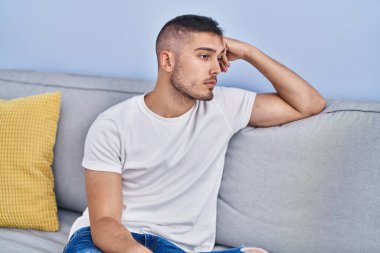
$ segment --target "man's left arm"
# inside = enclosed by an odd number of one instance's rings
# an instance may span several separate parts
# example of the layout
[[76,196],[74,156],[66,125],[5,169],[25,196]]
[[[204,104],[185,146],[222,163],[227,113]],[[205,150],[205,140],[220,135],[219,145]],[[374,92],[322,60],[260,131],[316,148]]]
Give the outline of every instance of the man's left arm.
[[242,59],[250,63],[264,75],[273,85],[277,93],[257,93],[252,111],[250,120],[248,125],[258,127],[265,127],[279,125],[311,116],[319,113],[326,107],[326,102],[322,96],[307,82],[291,70],[263,53],[257,48],[249,44],[230,38],[224,37],[226,51],[221,62],[222,71],[226,72],[231,63],[228,62],[238,59]]

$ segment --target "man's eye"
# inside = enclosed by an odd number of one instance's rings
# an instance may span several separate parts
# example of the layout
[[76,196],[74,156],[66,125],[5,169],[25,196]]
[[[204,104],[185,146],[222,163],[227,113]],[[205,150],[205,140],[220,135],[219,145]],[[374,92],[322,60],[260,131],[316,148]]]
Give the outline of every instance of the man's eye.
[[206,55],[200,55],[203,60],[204,58],[204,60],[208,59],[209,55],[205,54]]

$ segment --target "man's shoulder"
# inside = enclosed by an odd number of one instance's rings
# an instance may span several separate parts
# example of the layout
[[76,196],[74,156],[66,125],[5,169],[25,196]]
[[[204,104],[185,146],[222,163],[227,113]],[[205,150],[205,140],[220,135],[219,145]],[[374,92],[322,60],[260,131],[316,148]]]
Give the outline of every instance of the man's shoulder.
[[137,101],[139,96],[133,96],[110,107],[106,109],[106,110],[99,114],[100,117],[107,117],[116,120],[121,118],[119,117],[124,117],[129,113],[135,111],[138,105]]

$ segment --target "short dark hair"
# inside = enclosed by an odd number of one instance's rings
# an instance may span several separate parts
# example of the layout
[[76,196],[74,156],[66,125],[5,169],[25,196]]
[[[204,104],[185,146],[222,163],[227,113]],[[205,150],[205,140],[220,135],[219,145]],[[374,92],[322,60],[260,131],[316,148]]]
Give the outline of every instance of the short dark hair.
[[223,30],[219,26],[218,22],[209,17],[190,14],[178,16],[167,22],[162,28],[157,37],[156,42],[156,50],[157,58],[164,46],[165,47],[170,47],[170,43],[173,39],[177,39],[190,32],[208,32],[223,37]]

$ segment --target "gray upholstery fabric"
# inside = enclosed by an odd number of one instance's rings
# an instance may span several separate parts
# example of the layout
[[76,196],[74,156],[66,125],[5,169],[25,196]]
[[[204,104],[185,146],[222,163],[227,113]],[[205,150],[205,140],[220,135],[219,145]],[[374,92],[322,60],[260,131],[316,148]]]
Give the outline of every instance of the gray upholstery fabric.
[[47,252],[62,253],[67,241],[67,238],[72,224],[76,218],[80,215],[79,213],[61,209],[59,209],[58,212],[60,224],[60,232],[49,232],[33,230],[16,229],[10,228],[4,229],[0,229],[0,252],[9,253],[36,253]]
[[76,211],[83,212],[87,205],[86,200],[84,182],[84,170],[81,165],[83,154],[83,148],[85,139],[88,129],[99,113],[105,110],[111,106],[128,98],[142,93],[147,90],[154,87],[154,84],[149,82],[126,79],[91,77],[67,74],[53,73],[46,73],[27,71],[10,71],[0,70],[0,99],[10,99],[48,92],[61,91],[62,95],[61,111],[56,142],[54,149],[54,155],[53,170],[55,181],[55,189],[57,201],[59,207]]
[[321,252],[368,252],[380,252],[380,102],[350,101],[329,100],[327,108],[321,114],[280,126],[267,128],[244,128],[231,139],[226,156],[226,162],[218,202],[217,231],[217,243],[233,246],[242,244],[260,246],[274,253]]

